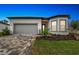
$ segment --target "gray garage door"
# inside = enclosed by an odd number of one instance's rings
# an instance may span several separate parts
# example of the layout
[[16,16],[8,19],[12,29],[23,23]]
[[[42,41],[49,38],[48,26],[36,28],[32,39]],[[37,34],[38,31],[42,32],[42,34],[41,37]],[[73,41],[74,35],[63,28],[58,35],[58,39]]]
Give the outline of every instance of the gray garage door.
[[20,33],[25,34],[33,34],[31,35],[36,34],[38,33],[38,29],[37,24],[15,24],[14,27],[14,33],[18,34],[22,34]]

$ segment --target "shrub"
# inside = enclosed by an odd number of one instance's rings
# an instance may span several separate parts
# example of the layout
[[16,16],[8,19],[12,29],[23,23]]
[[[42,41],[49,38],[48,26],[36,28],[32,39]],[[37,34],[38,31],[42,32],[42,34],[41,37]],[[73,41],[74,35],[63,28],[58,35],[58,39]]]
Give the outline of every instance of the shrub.
[[42,30],[42,34],[47,36],[48,34],[48,28],[45,28],[43,32]]
[[9,31],[8,27],[4,27],[6,28],[2,30],[3,35],[10,35],[10,29]]
[[3,32],[0,32],[0,37],[3,36]]

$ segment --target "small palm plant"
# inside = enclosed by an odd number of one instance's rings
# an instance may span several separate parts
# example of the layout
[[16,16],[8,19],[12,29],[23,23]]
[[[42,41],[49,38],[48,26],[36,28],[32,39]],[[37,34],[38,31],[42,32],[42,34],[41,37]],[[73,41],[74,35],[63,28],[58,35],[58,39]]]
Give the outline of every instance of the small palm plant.
[[45,28],[43,32],[42,30],[42,34],[44,35],[44,39],[47,39],[48,35],[47,37],[48,33],[48,28]]
[[48,33],[48,28],[45,28],[43,32],[43,35],[46,35],[47,37]]

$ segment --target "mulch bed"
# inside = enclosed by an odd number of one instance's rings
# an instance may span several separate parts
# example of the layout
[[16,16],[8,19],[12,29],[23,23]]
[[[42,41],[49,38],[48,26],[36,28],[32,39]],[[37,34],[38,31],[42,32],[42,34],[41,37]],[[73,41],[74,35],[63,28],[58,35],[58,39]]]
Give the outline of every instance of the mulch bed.
[[70,33],[69,35],[50,35],[46,36],[42,35],[36,37],[37,40],[42,40],[40,39],[49,40],[76,40],[76,37],[74,36],[75,35]]

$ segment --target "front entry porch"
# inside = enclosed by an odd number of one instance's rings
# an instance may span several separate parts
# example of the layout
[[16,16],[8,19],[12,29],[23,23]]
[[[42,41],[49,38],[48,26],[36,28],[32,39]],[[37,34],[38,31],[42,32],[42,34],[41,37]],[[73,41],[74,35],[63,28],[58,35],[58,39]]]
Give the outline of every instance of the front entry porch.
[[48,29],[48,21],[49,20],[46,19],[42,20],[42,31],[44,31],[47,27]]

